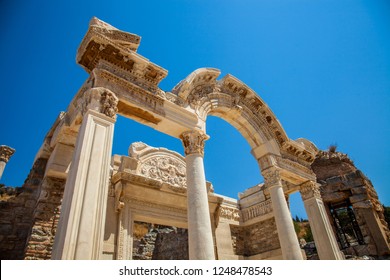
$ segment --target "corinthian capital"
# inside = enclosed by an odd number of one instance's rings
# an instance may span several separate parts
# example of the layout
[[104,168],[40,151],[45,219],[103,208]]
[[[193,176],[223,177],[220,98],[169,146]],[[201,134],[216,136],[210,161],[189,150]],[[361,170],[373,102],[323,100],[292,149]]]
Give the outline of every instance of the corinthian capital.
[[320,189],[316,182],[311,181],[307,181],[300,186],[300,192],[303,200],[306,200],[314,197],[315,198],[319,199],[321,198]]
[[1,145],[0,148],[0,161],[7,163],[11,156],[14,154],[15,150],[7,146],[3,145]]
[[202,157],[204,154],[204,145],[205,141],[209,138],[207,135],[200,131],[194,130],[190,131],[189,131],[182,133],[180,137],[183,143],[183,145],[185,149],[185,154],[187,155],[196,154],[200,154]]
[[102,87],[98,87],[96,88],[92,88],[85,92],[83,104],[83,114],[89,109],[102,113],[111,118],[115,119],[118,109],[117,107],[118,103],[118,99],[113,92],[109,90]]
[[275,185],[279,185],[283,184],[281,182],[280,170],[278,168],[272,167],[262,171],[262,175],[265,181],[265,185],[266,187],[270,187]]

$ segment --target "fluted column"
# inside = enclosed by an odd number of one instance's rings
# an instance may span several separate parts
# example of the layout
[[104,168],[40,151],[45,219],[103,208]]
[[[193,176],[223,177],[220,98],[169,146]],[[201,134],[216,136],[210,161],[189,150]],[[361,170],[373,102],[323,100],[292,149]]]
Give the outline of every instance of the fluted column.
[[197,131],[189,131],[182,134],[181,138],[185,149],[186,161],[187,187],[187,205],[188,227],[189,249],[189,260],[211,260],[215,259],[213,240],[208,201],[203,159],[204,151],[204,143],[208,138],[204,133]]
[[301,260],[303,259],[301,251],[297,237],[295,232],[291,215],[285,197],[282,186],[279,168],[272,167],[262,171],[262,174],[265,180],[265,185],[269,190],[272,203],[273,211],[276,223],[279,239],[281,246],[283,258],[286,260]]
[[0,179],[1,179],[3,172],[7,163],[12,155],[14,154],[15,150],[7,146],[3,145],[1,145],[0,148]]
[[117,105],[118,100],[113,93],[103,88],[92,88],[86,92],[79,102],[82,120],[69,173],[66,182],[60,218],[54,244],[52,256],[53,259],[100,259],[102,251],[107,199],[109,183],[109,176],[114,124],[116,119]]
[[320,189],[316,182],[308,181],[300,186],[300,191],[304,204],[310,225],[312,231],[318,254],[320,259],[333,260],[344,259],[343,255],[339,249],[335,236],[330,223],[320,194]]

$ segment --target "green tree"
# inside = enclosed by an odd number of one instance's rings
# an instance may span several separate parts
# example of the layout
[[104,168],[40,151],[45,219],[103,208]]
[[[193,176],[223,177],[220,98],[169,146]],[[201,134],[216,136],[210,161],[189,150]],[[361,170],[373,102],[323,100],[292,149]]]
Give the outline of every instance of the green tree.
[[295,231],[298,237],[298,233],[299,234],[301,230],[301,226],[298,219],[298,221],[295,221],[293,218],[293,223]]
[[305,241],[308,242],[314,241],[313,236],[311,229],[311,228],[309,225],[306,229],[306,234],[304,236]]

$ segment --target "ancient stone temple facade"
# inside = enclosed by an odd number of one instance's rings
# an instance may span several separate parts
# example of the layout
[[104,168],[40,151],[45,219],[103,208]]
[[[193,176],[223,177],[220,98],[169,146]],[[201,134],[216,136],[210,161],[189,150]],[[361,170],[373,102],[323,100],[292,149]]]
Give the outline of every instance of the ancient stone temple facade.
[[[321,195],[320,186],[311,166],[318,152],[314,144],[305,139],[291,140],[287,135],[276,117],[262,99],[249,87],[233,76],[227,75],[218,80],[221,71],[210,68],[197,69],[170,91],[162,91],[158,83],[167,75],[167,71],[137,53],[141,37],[117,29],[93,17],[77,52],[77,62],[89,73],[89,77],[76,94],[65,112],[61,112],[46,136],[21,194],[1,205],[8,213],[1,221],[0,233],[3,237],[1,248],[2,258],[50,259],[137,259],[142,251],[151,258],[187,258],[192,260],[235,259],[304,259],[294,228],[286,197],[295,192],[301,192],[320,259],[344,259]],[[205,145],[208,138],[205,123],[209,115],[219,117],[233,125],[249,143],[265,182],[243,192],[238,200],[214,193],[212,184],[206,181],[203,162]],[[139,142],[130,144],[128,155],[112,155],[113,132],[117,114],[134,120],[178,139],[183,143],[185,155]],[[176,241],[186,245],[186,254],[171,256],[166,255],[168,248],[161,245],[163,239]]]

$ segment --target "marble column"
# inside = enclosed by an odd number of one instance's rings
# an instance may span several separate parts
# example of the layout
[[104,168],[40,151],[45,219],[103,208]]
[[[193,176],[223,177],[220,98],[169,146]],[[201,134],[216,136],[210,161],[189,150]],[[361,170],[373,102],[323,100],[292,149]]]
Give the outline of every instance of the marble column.
[[283,190],[281,181],[280,172],[278,168],[271,167],[261,172],[265,180],[265,185],[269,190],[272,203],[273,211],[276,223],[279,239],[281,246],[283,258],[286,260],[302,260],[303,258],[296,233],[295,232],[291,214],[288,207]]
[[205,176],[203,159],[204,151],[204,143],[208,138],[205,134],[199,131],[189,131],[182,134],[181,138],[185,149],[186,159],[187,187],[187,205],[188,227],[189,249],[189,260],[214,260],[215,258],[212,230],[209,210],[208,197]]
[[319,186],[315,182],[309,181],[300,186],[300,191],[304,204],[310,225],[312,231],[318,254],[320,259],[329,260],[335,260],[344,259],[343,255],[339,249],[338,244],[333,231],[330,223],[321,197],[320,192]]
[[113,93],[103,88],[94,88],[87,91],[84,96],[81,109],[83,116],[69,173],[66,182],[60,218],[54,244],[52,259],[100,259],[102,252],[107,200],[114,125],[115,121],[118,101]]
[[7,146],[3,145],[1,145],[0,148],[0,180],[1,178],[3,173],[7,162],[9,161],[10,157],[14,154],[15,150]]

